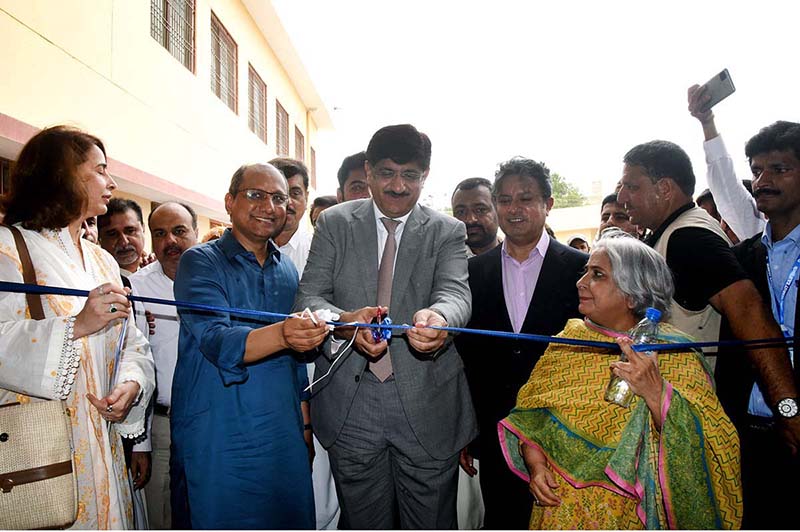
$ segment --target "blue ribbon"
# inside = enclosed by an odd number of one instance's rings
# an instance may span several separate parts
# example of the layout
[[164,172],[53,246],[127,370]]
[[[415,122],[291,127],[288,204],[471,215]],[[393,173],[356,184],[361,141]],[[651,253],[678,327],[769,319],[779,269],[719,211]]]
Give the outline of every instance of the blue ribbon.
[[[530,341],[607,349],[616,351],[620,348],[616,343],[592,341],[552,336],[457,327],[449,327],[429,326],[430,329]],[[695,342],[660,344],[642,344],[632,346],[635,351],[683,351],[693,349],[701,350],[705,348],[736,346],[758,348],[793,345],[795,338],[791,337],[747,340],[735,340],[711,342]],[[218,312],[251,317],[266,318],[272,321],[278,321],[290,318],[288,314],[187,302],[140,296],[129,295],[127,299],[138,302],[167,305],[194,310]],[[29,293],[41,295],[57,295],[79,297],[89,297],[89,291],[69,288],[0,281],[0,292],[19,293]],[[368,323],[351,323],[331,321],[327,323],[336,327],[348,326],[375,329],[409,330],[414,326],[403,324]]]

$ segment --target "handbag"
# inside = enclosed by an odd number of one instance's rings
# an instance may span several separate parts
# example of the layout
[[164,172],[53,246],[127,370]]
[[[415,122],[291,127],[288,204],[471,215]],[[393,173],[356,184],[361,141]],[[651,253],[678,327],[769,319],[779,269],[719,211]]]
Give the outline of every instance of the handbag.
[[[26,403],[13,403],[0,406],[0,529],[67,528],[77,519],[78,500],[77,479],[75,472],[71,422],[69,412],[62,400],[51,400]],[[22,265],[24,283],[36,284],[35,273],[25,241],[17,228],[7,226],[13,234]],[[31,294],[25,294],[32,319],[44,319],[44,315],[41,298]]]

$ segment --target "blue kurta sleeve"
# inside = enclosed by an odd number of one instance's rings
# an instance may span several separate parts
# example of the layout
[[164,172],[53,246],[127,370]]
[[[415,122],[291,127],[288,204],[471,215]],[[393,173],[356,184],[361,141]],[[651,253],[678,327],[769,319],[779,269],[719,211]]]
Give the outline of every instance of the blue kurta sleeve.
[[[225,386],[245,382],[249,376],[247,367],[243,361],[247,336],[252,331],[250,327],[232,325],[229,313],[189,310],[180,310],[180,318],[182,325],[186,326],[195,338],[203,356],[217,368]],[[226,292],[223,278],[225,271],[201,248],[194,248],[186,251],[181,258],[174,285],[174,293],[177,300],[219,306],[231,306]]]

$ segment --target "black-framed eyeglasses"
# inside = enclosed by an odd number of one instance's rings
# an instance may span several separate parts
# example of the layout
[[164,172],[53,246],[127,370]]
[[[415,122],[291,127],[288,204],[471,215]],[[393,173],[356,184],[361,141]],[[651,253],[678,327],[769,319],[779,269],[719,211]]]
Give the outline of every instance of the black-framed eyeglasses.
[[255,203],[261,203],[266,202],[268,198],[269,198],[273,206],[285,206],[288,200],[288,195],[281,192],[270,192],[259,189],[240,189],[236,192],[243,192],[248,201]]
[[[384,181],[389,181],[393,179],[398,175],[398,171],[384,167],[377,167],[374,172],[375,176]],[[420,181],[424,173],[414,170],[405,170],[399,173],[403,180],[410,183],[415,183]]]

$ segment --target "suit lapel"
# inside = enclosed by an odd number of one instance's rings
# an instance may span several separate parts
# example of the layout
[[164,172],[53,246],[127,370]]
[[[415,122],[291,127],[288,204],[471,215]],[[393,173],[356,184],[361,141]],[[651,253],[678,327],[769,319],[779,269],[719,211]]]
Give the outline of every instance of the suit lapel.
[[429,218],[418,205],[415,205],[403,231],[399,246],[395,263],[392,286],[392,304],[399,303],[400,299],[409,283],[411,275],[415,265],[419,259],[423,248],[424,230]]
[[506,304],[503,282],[502,255],[502,245],[498,245],[495,249],[488,252],[494,255],[488,265],[485,279],[481,281],[481,285],[485,283],[484,293],[490,295],[489,301],[494,302],[494,310],[493,315],[497,318],[499,330],[513,332],[509,311]]
[[372,200],[365,202],[353,211],[352,215],[353,219],[350,225],[351,237],[354,243],[353,247],[356,257],[356,261],[361,271],[362,286],[365,294],[365,301],[369,301],[371,305],[375,305],[377,301],[378,254],[377,231]]

